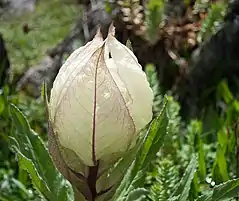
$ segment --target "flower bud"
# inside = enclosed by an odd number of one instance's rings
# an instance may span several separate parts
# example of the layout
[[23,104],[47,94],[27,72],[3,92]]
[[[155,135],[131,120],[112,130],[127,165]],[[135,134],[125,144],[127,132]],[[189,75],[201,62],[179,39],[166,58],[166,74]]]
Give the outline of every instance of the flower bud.
[[132,51],[118,41],[114,36],[114,27],[111,26],[107,37],[104,41],[99,31],[92,41],[88,42],[85,46],[79,48],[72,53],[61,68],[53,84],[49,105],[49,120],[51,128],[64,161],[74,172],[79,172],[85,177],[89,176],[92,167],[96,167],[100,169],[97,174],[99,174],[115,162],[134,146],[139,132],[152,118],[152,114],[153,94],[148,82],[146,76]]

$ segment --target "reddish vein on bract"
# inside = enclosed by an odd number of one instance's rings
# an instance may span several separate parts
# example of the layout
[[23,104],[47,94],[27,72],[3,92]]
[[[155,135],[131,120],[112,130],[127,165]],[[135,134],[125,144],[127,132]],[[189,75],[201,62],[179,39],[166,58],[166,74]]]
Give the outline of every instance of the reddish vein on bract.
[[100,51],[96,64],[95,75],[94,80],[95,78],[94,83],[95,81],[94,86],[94,92],[93,109],[93,119],[92,124],[93,122],[92,129],[92,159],[93,163],[96,167],[97,164],[96,157],[95,145],[96,147],[95,143],[96,127],[96,117],[97,101],[97,76],[100,60],[101,58],[102,60],[103,45],[102,48],[101,47]]

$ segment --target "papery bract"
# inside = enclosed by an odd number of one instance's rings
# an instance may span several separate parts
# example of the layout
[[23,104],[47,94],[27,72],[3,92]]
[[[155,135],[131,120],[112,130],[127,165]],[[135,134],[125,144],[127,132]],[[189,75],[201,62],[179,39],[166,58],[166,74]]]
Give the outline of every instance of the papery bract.
[[148,82],[146,76],[132,51],[118,41],[114,36],[114,27],[111,26],[108,36],[104,41],[99,31],[91,42],[73,52],[61,68],[54,82],[49,103],[49,118],[50,124],[62,152],[67,150],[74,154],[74,162],[78,157],[79,163],[78,168],[74,167],[74,163],[66,153],[62,153],[65,163],[76,172],[80,171],[85,177],[87,173],[81,166],[95,166],[107,168],[118,159],[126,152],[134,146],[139,132],[152,118],[152,112],[153,94]]

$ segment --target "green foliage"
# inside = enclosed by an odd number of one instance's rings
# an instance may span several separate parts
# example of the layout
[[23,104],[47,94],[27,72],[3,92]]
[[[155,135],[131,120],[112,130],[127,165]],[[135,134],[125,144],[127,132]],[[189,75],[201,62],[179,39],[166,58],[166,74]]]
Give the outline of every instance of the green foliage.
[[226,132],[223,132],[222,130],[218,132],[218,141],[217,150],[216,161],[214,162],[213,169],[213,175],[212,175],[214,180],[219,181],[226,181],[229,179],[228,170],[226,159],[227,140]]
[[162,0],[149,0],[147,4],[145,14],[145,21],[147,29],[147,38],[153,43],[155,43],[157,40],[158,32],[159,30],[162,26],[164,22],[165,16],[164,17],[165,6],[165,2]]
[[[205,109],[205,116],[197,119],[191,119],[185,123],[180,116],[180,105],[173,97],[171,92],[167,92],[167,101],[163,101],[164,94],[161,93],[158,76],[154,65],[150,64],[145,68],[149,83],[154,93],[154,101],[153,110],[155,119],[142,131],[136,147],[118,162],[112,170],[113,179],[109,183],[110,187],[113,183],[116,192],[112,200],[117,201],[138,201],[142,200],[161,201],[207,201],[236,200],[238,195],[239,178],[239,144],[238,128],[239,100],[230,90],[226,80],[222,81],[217,87],[216,102],[214,106]],[[0,201],[47,200],[73,200],[73,193],[69,184],[55,168],[48,153],[44,142],[47,126],[43,101],[39,99],[35,100],[21,93],[12,95],[8,87],[4,87],[0,92]],[[71,4],[63,4],[58,0],[40,2],[35,13],[25,15],[18,20],[8,21],[1,21],[0,29],[7,41],[7,46],[13,66],[13,71],[20,72],[26,67],[36,64],[45,53],[48,48],[57,43],[67,34],[76,17],[78,10],[76,6]],[[221,1],[209,5],[209,1],[198,0],[192,11],[206,10],[210,7],[208,14],[198,35],[199,43],[204,42],[219,29],[227,7],[225,1]],[[158,32],[165,19],[165,1],[150,0],[146,5],[145,22],[148,37],[153,44],[156,40]],[[108,12],[112,12],[113,6],[109,1],[104,4]],[[26,23],[31,30],[26,34],[22,29]],[[9,149],[10,144],[17,156],[17,165],[13,154]],[[131,46],[128,41],[126,46]],[[9,107],[9,102],[14,104]]]
[[190,152],[195,153],[199,154],[198,155],[199,173],[201,180],[205,180],[206,176],[206,164],[205,160],[204,145],[202,137],[201,139],[202,129],[202,122],[196,120],[192,120],[188,126],[187,129],[188,134],[187,137],[190,148],[189,147]]
[[174,165],[172,160],[158,156],[157,160],[156,161],[154,165],[153,163],[153,168],[152,172],[149,173],[147,177],[149,187],[149,191],[148,198],[153,201],[155,200],[162,201],[169,199],[174,190],[176,185],[177,185],[179,179],[178,170],[175,165]]
[[[221,113],[222,114],[215,119],[209,119],[208,124],[212,120],[220,121],[215,124],[220,126],[213,128],[215,128],[214,132],[206,130],[204,126],[205,121],[196,120],[192,119],[187,125],[184,125],[180,118],[179,113],[180,107],[178,104],[172,97],[168,96],[169,101],[168,108],[169,125],[168,127],[169,135],[166,136],[164,147],[159,151],[157,161],[153,161],[147,177],[147,181],[146,186],[149,191],[149,199],[152,200],[196,200],[214,200],[212,196],[214,192],[209,189],[216,184],[220,184],[221,182],[230,180],[232,175],[236,175],[236,158],[238,157],[235,152],[235,149],[238,150],[235,140],[237,137],[237,124],[238,114],[237,99],[234,98],[225,81],[223,81],[218,87],[217,99],[223,103]],[[198,154],[197,161],[198,166],[195,173],[190,178],[190,184],[184,189],[186,193],[182,197],[183,187],[176,196],[169,198],[168,195],[171,195],[172,190],[171,186],[173,186],[175,181],[174,173],[180,173],[192,156],[194,154]],[[153,88],[157,82],[152,79],[153,69],[146,70],[148,79]],[[164,167],[163,161],[168,161],[169,157],[171,162],[171,170],[169,167],[168,169]],[[215,131],[218,137],[216,141],[211,138]],[[219,191],[217,196],[222,196],[220,199],[225,200]],[[157,91],[160,91],[159,85],[156,84],[157,87]],[[232,198],[238,194],[234,193],[230,198]],[[214,188],[217,189],[222,185],[219,185]],[[158,93],[154,92],[156,98]],[[171,172],[164,171],[170,169]],[[228,162],[233,160],[233,163]],[[170,182],[165,184],[165,181]],[[230,192],[234,192],[232,189]],[[224,190],[226,191],[226,186]]]
[[170,198],[172,200],[182,201],[186,201],[189,195],[189,193],[192,181],[193,181],[194,175],[196,171],[197,165],[197,159],[195,155],[193,155],[191,160],[179,184],[179,185],[175,191]]
[[131,196],[129,196],[133,189],[137,189],[143,187],[146,180],[146,171],[149,167],[150,161],[156,158],[156,154],[162,145],[165,136],[167,132],[168,119],[167,116],[167,102],[166,99],[161,111],[158,117],[155,118],[150,124],[147,133],[141,136],[135,148],[138,149],[135,159],[131,165],[119,187],[114,195],[113,200],[122,201]]
[[141,169],[147,166],[151,160],[155,157],[160,147],[162,146],[164,138],[167,132],[168,121],[167,112],[167,101],[165,101],[165,102],[159,115],[159,116],[154,119],[151,124],[147,134],[145,138],[144,139],[144,143],[141,148],[135,162],[136,172]]
[[[34,189],[32,189],[28,178],[27,174],[20,169],[18,170],[14,155],[12,153],[9,148],[9,137],[8,139],[9,134],[12,130],[13,124],[12,126],[11,116],[9,112],[8,101],[12,102],[19,105],[24,105],[24,99],[18,100],[19,97],[11,94],[8,86],[6,86],[1,90],[0,97],[0,109],[1,107],[0,116],[0,148],[1,146],[0,155],[0,200],[10,200],[8,201],[15,200],[19,201],[28,200],[37,200],[38,196]],[[31,115],[32,107],[28,106],[27,110],[29,115]],[[38,111],[40,108],[38,103],[38,105]],[[37,116],[38,119],[41,116]],[[34,121],[34,118],[30,118]],[[35,101],[31,101],[32,103]]]
[[17,107],[11,104],[10,109],[12,119],[17,129],[13,131],[13,136],[11,136],[11,143],[14,150],[17,154],[19,164],[20,168],[27,171],[29,173],[35,188],[37,189],[39,193],[43,195],[47,200],[62,200],[73,200],[72,195],[72,191],[68,183],[63,178],[54,166],[52,161],[45,147],[43,142],[39,136],[31,129],[29,123]]
[[126,199],[126,201],[141,201],[145,200],[147,192],[144,188],[138,188],[134,190],[131,191],[133,192],[130,192]]
[[210,192],[206,195],[204,195],[198,198],[197,201],[220,201],[229,200],[233,197],[237,195],[238,197],[239,185],[239,179],[234,179],[236,180],[231,180],[222,184],[219,185],[215,187],[213,191]]
[[[11,72],[14,74],[22,73],[25,68],[37,64],[46,53],[47,50],[62,40],[70,30],[79,13],[79,9],[71,0],[59,1],[60,0],[47,1],[43,0],[38,3],[35,11],[31,13],[26,13],[19,17],[1,15],[0,20],[0,31],[4,38],[11,64]],[[10,141],[8,137],[11,132],[13,127],[8,106],[9,102],[16,104],[25,114],[32,128],[45,139],[46,135],[47,124],[43,104],[41,100],[26,96],[22,93],[12,94],[10,89],[16,86],[6,86],[0,90],[0,172],[0,200],[15,200],[39,200],[36,191],[32,187],[27,174],[22,169],[18,169],[14,154],[10,151],[9,146]],[[29,32],[24,32],[24,27],[29,28]]]
[[163,98],[161,93],[160,92],[159,81],[157,73],[154,65],[150,64],[148,64],[145,68],[145,72],[147,76],[148,81],[152,90],[153,90],[154,96],[154,101],[153,108],[154,116],[157,116],[159,114],[162,104],[162,102]]
[[[55,168],[47,151],[41,139],[30,127],[29,123],[16,106],[11,105],[10,108],[12,119],[17,129],[13,131],[13,136],[11,136],[11,143],[13,148],[17,154],[19,166],[30,174],[31,179],[34,186],[42,196],[49,200],[72,200],[69,190],[70,188]],[[120,185],[114,197],[115,200],[142,200],[146,195],[146,191],[143,187],[145,176],[144,169],[147,169],[151,160],[155,158],[158,150],[162,145],[164,137],[166,133],[168,121],[167,116],[167,102],[166,99],[159,116],[153,120],[149,126],[147,133],[142,135],[137,144],[135,152],[132,152],[133,155],[126,156],[118,165],[120,171],[122,171],[124,167],[128,167],[132,163],[131,167],[128,171],[123,181]],[[133,156],[137,153],[136,158]],[[123,161],[130,161],[126,163]],[[135,158],[135,161],[131,162]],[[124,164],[124,166],[120,165]]]
[[[200,43],[208,39],[214,34],[216,33],[222,24],[223,22],[223,18],[225,15],[227,7],[227,4],[223,1],[217,1],[219,2],[210,5],[209,2],[208,2],[206,6],[210,6],[210,8],[208,12],[208,14],[202,25],[201,31],[198,33],[198,37],[197,39]],[[196,4],[197,7],[200,7],[199,4]],[[194,9],[198,9],[200,8],[196,8]]]
[[12,169],[8,168],[8,169],[3,168],[5,169],[0,169],[0,200],[3,201],[14,201],[33,200],[37,200],[38,196],[37,198],[36,193],[29,189],[20,181],[15,178],[14,172]]

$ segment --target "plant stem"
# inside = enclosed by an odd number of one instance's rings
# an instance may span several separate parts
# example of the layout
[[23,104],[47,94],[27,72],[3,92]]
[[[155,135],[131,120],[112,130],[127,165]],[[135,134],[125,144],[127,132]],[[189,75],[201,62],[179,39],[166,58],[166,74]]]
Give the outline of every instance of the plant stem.
[[[236,176],[238,179],[239,175],[239,146],[238,131],[238,123],[237,121],[234,125],[234,133],[236,144]],[[237,195],[236,200],[239,201],[239,197]]]
[[239,177],[239,146],[238,131],[238,124],[237,121],[234,125],[234,132],[236,144],[236,176]]
[[97,196],[96,185],[97,178],[98,172],[99,164],[98,161],[96,166],[93,166],[89,167],[89,175],[87,179],[87,182],[90,189],[92,196],[92,200],[90,201],[95,201],[95,200]]

